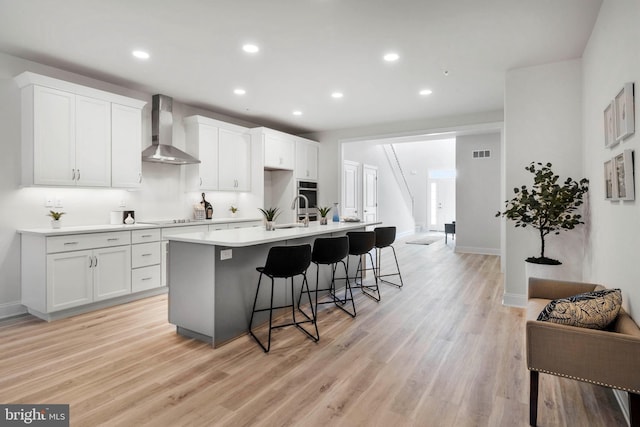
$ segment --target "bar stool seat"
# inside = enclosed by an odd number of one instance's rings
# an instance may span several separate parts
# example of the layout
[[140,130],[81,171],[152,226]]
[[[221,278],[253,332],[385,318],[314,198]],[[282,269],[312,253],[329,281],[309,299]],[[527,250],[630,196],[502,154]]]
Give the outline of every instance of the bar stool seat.
[[[376,258],[376,267],[378,279],[383,282],[400,288],[403,286],[403,282],[399,267],[395,249],[392,245],[394,243],[396,235],[396,226],[391,226],[389,227],[378,227],[374,229],[375,236]],[[381,269],[382,248],[392,248],[396,266],[396,272],[394,273],[382,274]],[[391,276],[399,276],[400,283],[394,283],[382,278]]]
[[[375,233],[372,231],[356,231],[345,233],[349,239],[349,255],[347,265],[347,270],[351,256],[358,256],[358,264],[355,276],[353,278],[355,284],[350,287],[355,288],[360,288],[364,294],[379,302],[381,298],[379,290],[377,274],[374,262],[370,251],[375,247]],[[364,271],[372,271],[374,275],[375,285],[368,285],[364,283]],[[372,267],[367,269],[366,265],[366,255],[368,254]],[[363,264],[363,257],[365,262]],[[360,279],[358,283],[358,278]]]
[[[356,310],[349,279],[347,266],[344,260],[348,255],[349,251],[349,239],[346,235],[340,237],[320,238],[316,238],[314,242],[311,258],[311,262],[316,265],[316,289],[310,291],[315,293],[315,309],[316,317],[318,314],[318,304],[328,304],[332,303],[345,312],[353,317],[356,317]],[[345,273],[345,285],[344,298],[341,298],[336,295],[336,280],[340,280],[343,278],[336,278],[336,270],[340,262],[343,265]],[[320,288],[319,281],[319,275],[320,265],[327,265],[331,266],[331,281],[328,287]],[[318,293],[328,291],[329,300],[318,302]],[[345,304],[350,301],[351,303],[351,312],[345,308]]]
[[[260,274],[252,311],[249,328],[250,334],[265,352],[269,352],[271,343],[271,334],[273,329],[289,326],[295,326],[316,343],[319,339],[319,335],[316,323],[316,317],[307,281],[306,271],[311,261],[311,244],[291,246],[277,246],[270,248],[265,265],[256,269]],[[291,279],[290,283],[291,299],[292,303],[278,306],[274,306],[274,281],[280,278]],[[269,321],[268,338],[266,346],[255,334],[253,328],[254,314],[265,311],[269,311]],[[294,292],[294,276],[303,276],[301,294],[306,293],[311,311],[311,317],[301,309],[299,302],[296,310]],[[270,303],[268,307],[256,308],[263,274],[271,279],[271,286]],[[292,321],[288,323],[273,325],[273,310],[291,307]],[[315,334],[308,332],[301,324],[310,323],[315,327]],[[296,311],[298,311],[304,316],[305,320],[296,321]]]

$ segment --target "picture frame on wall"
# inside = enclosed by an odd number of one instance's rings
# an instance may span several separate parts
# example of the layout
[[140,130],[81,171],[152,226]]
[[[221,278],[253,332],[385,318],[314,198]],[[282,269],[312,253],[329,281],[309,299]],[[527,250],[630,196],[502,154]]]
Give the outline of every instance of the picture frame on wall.
[[616,130],[615,119],[615,102],[611,101],[604,111],[604,123],[605,143],[605,147],[611,147],[615,146],[618,142],[615,134]]
[[627,149],[614,157],[613,161],[614,179],[615,199],[622,200],[635,200],[634,177],[633,150]]
[[605,200],[614,200],[615,194],[614,189],[615,191],[614,185],[615,183],[613,169],[613,160],[609,160],[604,163],[604,174],[605,196]]
[[621,91],[616,96],[614,100],[614,106],[613,110],[615,117],[615,140],[618,142],[634,133],[635,129],[634,104],[634,83],[626,83]]

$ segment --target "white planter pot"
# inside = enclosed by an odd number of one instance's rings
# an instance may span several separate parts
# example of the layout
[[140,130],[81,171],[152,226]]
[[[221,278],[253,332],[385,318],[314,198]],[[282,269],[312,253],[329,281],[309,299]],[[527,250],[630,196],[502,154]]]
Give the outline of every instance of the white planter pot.
[[57,229],[61,228],[61,220],[51,220],[51,226],[53,229]]

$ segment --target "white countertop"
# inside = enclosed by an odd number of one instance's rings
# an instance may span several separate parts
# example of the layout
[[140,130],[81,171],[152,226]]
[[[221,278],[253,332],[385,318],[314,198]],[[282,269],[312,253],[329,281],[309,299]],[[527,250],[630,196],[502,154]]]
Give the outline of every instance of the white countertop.
[[44,236],[69,235],[74,234],[80,234],[94,232],[103,232],[126,231],[142,229],[190,226],[226,223],[232,223],[257,221],[262,219],[258,217],[252,218],[235,218],[218,218],[209,220],[195,221],[187,223],[179,223],[159,224],[145,223],[143,220],[131,225],[121,224],[114,225],[106,224],[85,225],[77,226],[63,226],[59,229],[47,228],[19,229],[16,231],[21,234],[32,234]]
[[261,227],[243,228],[239,229],[219,230],[208,232],[201,232],[178,234],[174,234],[167,237],[169,241],[183,242],[210,245],[216,245],[230,247],[243,247],[307,237],[324,234],[345,231],[381,224],[381,222],[352,222],[330,223],[326,225],[320,225],[316,222],[307,227],[284,228],[268,231]]

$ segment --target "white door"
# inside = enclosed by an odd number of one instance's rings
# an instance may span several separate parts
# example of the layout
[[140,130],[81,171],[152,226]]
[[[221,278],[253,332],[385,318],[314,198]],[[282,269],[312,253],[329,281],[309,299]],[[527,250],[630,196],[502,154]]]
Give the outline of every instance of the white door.
[[359,217],[359,178],[359,163],[345,160],[343,166],[343,181],[342,202],[339,208],[340,210],[341,218],[348,217]]
[[93,272],[94,300],[96,301],[115,297],[131,293],[131,246],[118,246],[116,247],[104,248],[94,250],[93,267]]
[[47,256],[47,311],[52,312],[89,303],[93,301],[92,270],[93,260],[92,251],[87,250],[85,251],[77,251],[52,254]]
[[444,224],[454,222],[456,209],[455,202],[455,178],[433,178],[428,180],[427,198],[428,204],[427,208],[429,223],[427,229],[437,231],[444,231]]
[[109,187],[111,183],[111,104],[106,101],[76,95],[76,179],[77,185],[86,186],[96,186]]
[[377,176],[378,170],[376,166],[363,165],[363,213],[364,215],[363,220],[366,222],[373,222],[377,220],[377,208],[378,204],[377,199],[378,195],[377,184]]

